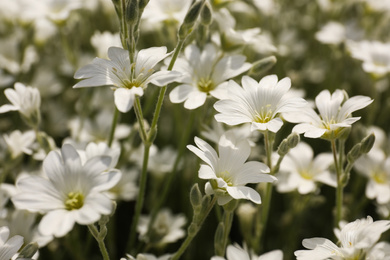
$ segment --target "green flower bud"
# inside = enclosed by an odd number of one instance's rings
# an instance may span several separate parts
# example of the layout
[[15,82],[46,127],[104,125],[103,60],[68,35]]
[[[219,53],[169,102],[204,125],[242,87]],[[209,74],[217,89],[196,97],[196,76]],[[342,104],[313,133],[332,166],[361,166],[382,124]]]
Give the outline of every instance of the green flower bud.
[[34,242],[26,245],[21,251],[19,255],[16,259],[19,259],[32,258],[35,253],[37,252],[38,248],[39,248],[37,243],[35,242]]
[[140,10],[144,10],[145,6],[146,7],[150,0],[139,0],[139,2],[138,6]]
[[288,140],[286,139],[284,139],[280,144],[277,150],[277,152],[280,156],[284,156],[288,153],[289,149]]
[[288,145],[290,149],[291,149],[297,146],[300,141],[300,137],[299,134],[295,133],[291,133],[287,138]]
[[207,26],[211,24],[212,22],[212,9],[208,2],[204,2],[206,3],[204,4],[201,12],[200,15],[201,20],[200,20],[203,25]]
[[203,5],[203,1],[196,1],[190,8],[187,13],[184,19],[183,25],[188,25],[192,27],[196,21],[198,17]]
[[375,142],[375,137],[374,133],[371,133],[371,134],[364,138],[361,143],[362,145],[361,149],[361,153],[364,154],[368,153],[372,148]]
[[261,74],[267,71],[273,67],[276,64],[277,60],[275,56],[270,56],[265,58],[264,58],[254,63],[252,67],[249,72],[249,74],[256,75]]
[[129,25],[133,25],[137,23],[139,14],[139,11],[138,0],[129,0],[129,1],[126,7],[126,13],[125,15],[126,21]]
[[202,194],[199,188],[199,186],[197,182],[196,185],[195,183],[191,189],[190,194],[190,201],[192,206],[195,211],[196,208],[200,208],[202,204]]
[[348,152],[347,157],[348,162],[352,163],[353,162],[360,157],[361,153],[361,147],[362,147],[361,143],[357,143],[359,144],[354,145],[352,149]]

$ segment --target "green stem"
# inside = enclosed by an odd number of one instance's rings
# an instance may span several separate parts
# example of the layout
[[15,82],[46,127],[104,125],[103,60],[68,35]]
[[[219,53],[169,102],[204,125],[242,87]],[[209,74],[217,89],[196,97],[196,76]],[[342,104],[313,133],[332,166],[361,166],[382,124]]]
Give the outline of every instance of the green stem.
[[141,212],[143,207],[147,178],[147,171],[149,155],[150,148],[150,144],[144,143],[144,151],[143,164],[142,171],[139,183],[139,190],[136,202],[135,214],[132,222],[128,247],[128,250],[134,248],[136,237],[136,230]]
[[117,124],[119,116],[119,111],[115,106],[115,110],[110,131],[108,142],[108,146],[111,147],[112,145],[112,144],[114,137],[115,131]]
[[203,224],[204,220],[206,219],[214,205],[218,197],[214,196],[213,199],[209,205],[209,206],[205,214],[203,214],[202,219],[198,222],[200,223],[196,223],[195,219],[193,218],[191,225],[190,223],[190,228],[192,225],[196,225],[197,227],[195,232],[188,232],[188,234],[185,240],[182,244],[178,251],[174,254],[170,260],[178,260],[180,257],[185,251],[192,241],[193,239],[197,234]]
[[337,178],[336,197],[336,207],[335,220],[334,226],[337,227],[342,217],[343,196],[342,172],[341,165],[339,165],[337,157],[337,153],[336,144],[334,139],[331,140],[331,145],[336,171]]
[[219,255],[222,256],[224,256],[225,250],[228,242],[228,238],[230,233],[233,220],[233,217],[234,211],[229,212],[225,211],[224,214],[223,221],[224,219],[224,225],[225,229],[224,230],[224,234],[223,238],[221,251]]
[[134,110],[136,115],[140,130],[141,138],[144,143],[148,142],[148,139],[144,124],[144,119],[142,111],[142,106],[141,108],[140,100],[138,96],[136,96],[134,106]]
[[110,259],[104,242],[104,238],[103,238],[99,236],[99,232],[94,224],[90,224],[92,225],[88,225],[88,228],[91,233],[98,243],[99,247],[100,250],[103,257],[103,260],[108,260]]

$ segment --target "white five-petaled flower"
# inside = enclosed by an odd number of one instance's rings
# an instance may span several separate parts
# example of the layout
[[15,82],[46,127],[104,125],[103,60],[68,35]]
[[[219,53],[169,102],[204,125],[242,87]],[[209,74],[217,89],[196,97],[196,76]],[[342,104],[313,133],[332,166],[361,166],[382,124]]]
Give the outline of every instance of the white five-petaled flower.
[[66,144],[61,148],[61,153],[54,151],[50,152],[43,162],[43,170],[46,176],[29,176],[18,179],[16,184],[18,191],[12,198],[14,205],[20,209],[25,209],[32,212],[38,212],[45,214],[42,219],[39,225],[39,231],[44,235],[53,235],[57,237],[61,237],[68,233],[73,227],[76,222],[82,225],[89,225],[99,220],[102,215],[108,215],[112,213],[113,207],[113,203],[104,193],[114,186],[119,180],[121,176],[120,172],[114,169],[106,170],[110,166],[111,158],[106,156],[96,156],[89,159],[83,165],[78,153],[73,146]]
[[374,248],[382,233],[386,231],[390,228],[390,221],[384,220],[375,221],[369,216],[365,219],[360,219],[342,226],[341,230],[337,229],[335,231],[336,236],[339,240],[341,246],[338,246],[328,239],[316,237],[317,238],[304,239],[302,243],[308,250],[299,250],[294,253],[298,260],[310,260],[314,259],[318,260],[333,259],[337,260],[348,259],[362,259],[362,257],[368,254],[369,255],[371,250]]
[[238,84],[233,81],[229,81],[229,99],[220,100],[215,103],[214,108],[220,113],[215,115],[215,119],[219,122],[225,123],[229,125],[236,125],[244,123],[251,123],[251,131],[257,130],[264,131],[268,130],[275,133],[280,129],[283,124],[283,120],[277,116],[281,113],[288,112],[293,112],[307,103],[304,99],[296,97],[290,97],[286,95],[291,86],[291,80],[286,77],[279,81],[276,75],[271,75],[263,78],[258,82],[246,75],[242,79],[242,89]]
[[22,236],[18,235],[12,236],[14,237],[9,238],[10,232],[9,228],[5,226],[1,227],[0,228],[0,260],[8,260],[12,258],[22,246],[24,240]]
[[308,144],[301,142],[296,147],[291,149],[282,162],[280,166],[280,172],[277,176],[278,180],[277,185],[278,192],[288,192],[297,189],[300,194],[305,194],[316,191],[317,187],[316,182],[324,183],[333,187],[336,187],[336,176],[328,171],[328,167],[333,163],[333,155],[329,153],[323,153],[319,154],[314,158],[313,150]]
[[79,69],[74,76],[77,79],[84,79],[73,86],[74,88],[85,87],[93,87],[107,85],[113,85],[115,104],[119,111],[124,113],[129,111],[132,107],[136,96],[143,96],[144,90],[149,83],[159,86],[163,86],[176,80],[180,74],[173,71],[159,71],[155,72],[154,67],[162,60],[168,56],[166,47],[153,47],[141,50],[136,55],[135,60],[131,65],[128,51],[117,47],[109,47],[108,52],[109,60],[99,58],[95,58],[91,63]]
[[241,55],[234,55],[221,57],[213,44],[207,44],[202,52],[201,52],[197,46],[193,45],[188,46],[185,50],[185,58],[179,58],[176,62],[174,68],[183,74],[182,78],[178,81],[183,83],[172,90],[169,96],[172,103],[180,103],[184,102],[184,107],[188,109],[194,109],[202,106],[205,102],[208,95],[210,95],[218,99],[224,98],[226,95],[227,80],[236,76],[250,69],[251,64],[245,62],[245,56]]
[[218,198],[218,204],[223,205],[234,199],[248,199],[260,205],[261,199],[257,191],[252,188],[244,185],[249,183],[272,182],[276,180],[274,176],[267,174],[270,170],[264,163],[252,161],[245,162],[249,156],[250,152],[250,144],[245,140],[236,141],[233,136],[223,135],[220,139],[218,146],[219,154],[207,143],[198,137],[195,137],[195,142],[198,147],[189,144],[187,148],[197,155],[201,159],[206,163],[201,165],[198,175],[201,179],[211,180],[206,183],[205,194],[215,194]]
[[291,122],[300,123],[293,128],[293,131],[299,133],[304,133],[304,137],[315,138],[334,139],[340,136],[345,128],[350,128],[353,123],[360,119],[360,117],[351,117],[352,112],[359,110],[367,106],[373,102],[373,100],[366,96],[356,96],[347,99],[344,91],[338,89],[332,94],[330,94],[329,90],[323,90],[315,99],[315,103],[320,114],[316,113],[313,108],[309,107],[302,109],[300,113],[289,113],[285,115],[285,118]]
[[35,123],[39,122],[40,112],[39,112],[41,101],[40,93],[38,89],[29,86],[25,86],[24,84],[17,82],[14,86],[15,90],[10,88],[6,89],[4,92],[5,95],[12,104],[6,104],[0,107],[0,113],[3,113],[11,111],[19,111],[23,115],[25,119]]
[[384,43],[376,41],[364,41],[358,42],[348,41],[347,46],[353,58],[363,61],[362,67],[365,72],[370,73],[376,76],[380,77],[390,72],[390,43]]

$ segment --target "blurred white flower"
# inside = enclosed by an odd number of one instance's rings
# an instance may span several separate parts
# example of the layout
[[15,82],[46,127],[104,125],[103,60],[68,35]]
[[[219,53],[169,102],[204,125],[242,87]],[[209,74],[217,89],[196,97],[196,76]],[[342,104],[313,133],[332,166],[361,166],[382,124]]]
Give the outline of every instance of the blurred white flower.
[[219,205],[223,205],[234,199],[247,199],[259,204],[262,202],[259,194],[254,188],[244,186],[249,183],[272,182],[277,179],[273,176],[268,174],[270,169],[263,163],[254,161],[245,162],[249,156],[251,150],[249,143],[245,140],[236,141],[232,135],[223,135],[218,144],[219,155],[208,143],[195,136],[195,142],[197,146],[189,145],[186,147],[206,163],[201,165],[198,174],[199,178],[209,180],[206,184],[205,190],[207,194],[214,194],[217,196]]
[[66,144],[62,146],[61,153],[54,151],[50,152],[43,162],[43,170],[46,176],[31,176],[19,178],[16,183],[18,193],[12,197],[13,204],[19,209],[25,209],[32,212],[38,212],[45,214],[42,219],[39,225],[39,231],[44,235],[53,235],[57,237],[62,237],[72,230],[75,222],[82,225],[87,225],[92,224],[100,219],[102,215],[108,215],[112,213],[113,207],[113,203],[104,193],[114,186],[120,180],[121,174],[119,171],[113,170],[106,171],[111,164],[111,158],[106,156],[97,156],[90,159],[83,165],[79,155],[73,146]]
[[368,253],[366,259],[373,260],[377,260],[390,259],[390,243],[386,242],[378,242]]
[[333,163],[333,156],[329,153],[321,153],[314,158],[314,154],[312,149],[308,144],[301,142],[294,148],[292,148],[283,160],[280,166],[280,172],[277,176],[278,180],[277,185],[277,190],[280,192],[289,192],[297,189],[300,194],[307,194],[311,192],[315,192],[317,188],[316,182],[324,183],[333,187],[337,187],[336,176],[328,171],[328,167]]
[[341,43],[345,40],[346,36],[346,30],[344,26],[340,23],[332,21],[331,21],[326,24],[315,34],[315,38],[322,43],[327,44],[332,44],[336,45]]
[[179,24],[183,21],[186,14],[192,2],[191,0],[151,0],[145,8],[143,13],[142,18],[146,22],[152,25],[162,22]]
[[118,47],[122,47],[121,41],[120,39],[119,32],[114,34],[108,31],[101,32],[97,31],[95,31],[90,40],[92,45],[95,49],[98,57],[101,58],[108,59],[107,51],[111,46]]
[[368,181],[365,193],[368,199],[376,199],[377,203],[384,204],[390,202],[390,157],[387,157],[383,151],[377,148],[373,148],[370,152],[357,159],[354,166],[357,172],[367,177]]
[[375,41],[364,41],[358,42],[348,41],[347,46],[350,52],[352,57],[363,62],[362,66],[363,70],[380,78],[390,72],[390,43],[386,43]]
[[180,239],[184,237],[186,233],[183,227],[187,223],[185,216],[181,214],[177,215],[173,215],[169,209],[161,209],[157,215],[154,222],[151,226],[151,230],[148,230],[149,225],[151,220],[149,216],[141,216],[137,229],[140,235],[140,239],[147,243],[158,245],[164,245],[169,243],[173,243]]
[[316,237],[317,238],[304,239],[302,243],[305,248],[310,250],[299,250],[294,252],[294,253],[298,260],[311,260],[315,259],[318,260],[333,259],[337,260],[346,259],[359,259],[368,254],[375,245],[383,232],[387,231],[390,227],[390,221],[384,220],[375,221],[369,216],[365,219],[359,219],[353,222],[341,226],[341,230],[337,229],[335,231],[336,236],[340,242],[340,246],[338,246],[328,239]]
[[122,258],[119,260],[168,260],[172,257],[171,256],[170,254],[166,254],[159,257],[154,256],[156,255],[150,254],[146,254],[139,253],[141,254],[137,254],[136,258],[135,258],[128,254],[127,253],[126,258]]
[[229,125],[236,125],[244,123],[251,123],[251,131],[259,130],[264,131],[268,130],[275,133],[282,127],[283,121],[278,115],[285,112],[294,112],[307,103],[304,99],[296,97],[288,97],[287,94],[291,86],[291,81],[288,77],[278,81],[277,75],[271,75],[263,78],[258,82],[248,76],[242,77],[242,84],[243,88],[233,81],[229,81],[229,98],[215,102],[214,107],[219,113],[215,115],[215,119],[219,122],[225,123]]
[[23,133],[18,130],[14,130],[10,135],[4,134],[3,137],[10,151],[12,158],[16,158],[17,157],[23,153],[30,155],[33,153],[31,147],[35,140],[36,136],[34,131],[30,130]]
[[79,69],[74,76],[77,79],[84,79],[73,86],[74,88],[87,87],[92,87],[108,85],[113,85],[115,104],[119,111],[126,113],[132,108],[136,96],[143,96],[144,90],[149,83],[159,86],[163,86],[176,80],[181,75],[177,72],[171,71],[161,71],[155,72],[154,67],[162,60],[168,56],[166,47],[153,47],[139,51],[136,55],[134,63],[130,64],[130,60],[128,51],[117,47],[110,47],[108,50],[108,56],[110,60],[96,58],[89,64]]
[[338,89],[331,95],[328,89],[320,92],[315,99],[315,103],[320,114],[316,113],[312,107],[306,107],[301,109],[300,113],[289,113],[284,115],[286,120],[291,122],[300,123],[293,128],[293,132],[304,133],[304,136],[310,138],[315,138],[334,139],[339,137],[345,128],[350,128],[352,124],[360,119],[360,117],[351,117],[352,112],[359,110],[367,106],[373,102],[373,100],[366,96],[355,96],[351,98],[346,97],[346,93],[343,91]]
[[24,240],[22,236],[17,235],[10,238],[9,239],[10,232],[8,227],[4,226],[0,228],[0,252],[1,260],[8,260],[12,258],[22,246]]
[[227,80],[236,76],[250,69],[251,68],[251,64],[245,62],[246,57],[242,55],[221,56],[218,52],[216,47],[212,44],[207,44],[202,51],[195,45],[190,45],[184,50],[185,58],[178,58],[175,64],[175,69],[183,74],[182,78],[178,82],[183,83],[171,91],[169,95],[171,102],[176,103],[180,103],[184,102],[184,107],[188,109],[194,109],[202,106],[205,102],[207,97],[210,95],[218,99],[224,98],[226,95]]
[[10,88],[6,89],[4,92],[5,95],[12,104],[5,104],[0,107],[0,113],[3,113],[11,111],[19,111],[22,116],[29,122],[35,123],[39,123],[40,119],[40,111],[41,99],[39,90],[35,88],[29,86],[25,86],[24,84],[17,82],[14,86],[15,90]]
[[[229,245],[226,250],[226,254],[227,260],[283,260],[283,252],[280,250],[274,250],[270,252],[258,256],[249,251],[245,248],[241,248],[239,245],[235,244],[233,245]],[[215,256],[210,259],[213,260],[225,260],[225,258],[216,256]]]
[[136,198],[138,194],[138,189],[139,191],[137,180],[138,180],[139,170],[135,169],[131,169],[129,170],[125,169],[121,169],[122,174],[121,178],[117,184],[109,190],[108,190],[107,194],[111,199],[116,200],[130,201],[135,199]]

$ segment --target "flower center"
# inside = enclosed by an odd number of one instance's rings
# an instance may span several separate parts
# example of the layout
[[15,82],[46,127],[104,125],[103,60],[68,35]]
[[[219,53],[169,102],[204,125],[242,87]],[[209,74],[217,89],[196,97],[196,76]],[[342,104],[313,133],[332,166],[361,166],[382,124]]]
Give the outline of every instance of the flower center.
[[373,181],[374,180],[376,183],[381,184],[385,184],[387,181],[387,177],[385,172],[383,171],[377,171],[372,174]]
[[79,192],[70,192],[67,196],[66,200],[65,201],[65,208],[69,211],[79,209],[83,206],[84,200],[84,195]]
[[203,78],[202,78],[198,80],[197,85],[198,89],[202,92],[208,93],[215,88],[215,86],[212,80]]
[[232,176],[231,175],[228,171],[224,171],[224,172],[219,173],[219,177],[223,179],[226,183],[229,186],[233,186],[232,180]]
[[265,107],[261,107],[260,111],[255,111],[256,114],[255,115],[254,121],[260,123],[265,123],[269,122],[272,118],[273,113],[271,104],[267,104]]
[[304,170],[300,171],[299,170],[299,174],[301,175],[301,177],[307,180],[311,180],[313,179],[313,175],[308,171]]

